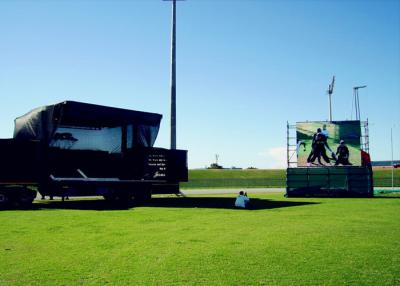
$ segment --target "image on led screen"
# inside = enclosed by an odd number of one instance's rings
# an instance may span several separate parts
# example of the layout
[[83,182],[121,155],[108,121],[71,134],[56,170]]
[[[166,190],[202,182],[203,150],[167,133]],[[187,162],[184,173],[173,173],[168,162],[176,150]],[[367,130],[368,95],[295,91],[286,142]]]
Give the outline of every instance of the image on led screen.
[[361,132],[360,121],[333,121],[331,122],[320,121],[316,122],[300,122],[296,123],[297,139],[297,146],[298,166],[357,166],[361,166],[361,149],[360,145]]

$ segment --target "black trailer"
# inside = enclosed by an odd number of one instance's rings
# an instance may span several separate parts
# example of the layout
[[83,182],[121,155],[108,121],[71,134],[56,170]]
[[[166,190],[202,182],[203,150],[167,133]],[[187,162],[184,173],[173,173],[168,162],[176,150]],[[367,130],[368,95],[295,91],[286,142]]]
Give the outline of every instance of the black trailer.
[[0,205],[15,203],[22,205],[30,204],[36,195],[36,190],[43,196],[55,197],[86,196],[102,196],[106,199],[124,201],[134,199],[140,201],[148,200],[154,194],[179,193],[179,183],[188,179],[187,158],[187,150],[172,150],[152,147],[157,136],[162,115],[71,101],[37,108],[15,120],[14,139],[0,139]]

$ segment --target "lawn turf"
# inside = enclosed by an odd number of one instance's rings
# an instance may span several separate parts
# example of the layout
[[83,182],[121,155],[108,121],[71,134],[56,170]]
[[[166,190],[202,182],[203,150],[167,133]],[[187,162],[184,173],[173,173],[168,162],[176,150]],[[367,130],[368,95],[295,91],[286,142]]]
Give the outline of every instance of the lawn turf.
[[400,196],[389,195],[383,198],[359,199],[323,199],[317,198],[287,199],[281,194],[257,194],[252,197],[253,210],[240,210],[232,209],[234,197],[230,195],[177,198],[156,198],[147,206],[110,208],[102,201],[35,202],[33,210],[0,211],[0,285],[331,285],[400,285]]
[[284,187],[286,180],[286,170],[277,169],[261,170],[256,169],[244,170],[214,169],[209,169],[205,170],[189,170],[189,181],[180,185],[185,189],[200,188],[209,188],[244,187]]

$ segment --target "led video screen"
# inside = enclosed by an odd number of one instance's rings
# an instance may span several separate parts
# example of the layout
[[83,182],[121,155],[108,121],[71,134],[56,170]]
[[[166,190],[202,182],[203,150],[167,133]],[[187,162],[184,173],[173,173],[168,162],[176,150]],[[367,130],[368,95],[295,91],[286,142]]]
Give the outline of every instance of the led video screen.
[[361,132],[360,121],[334,121],[330,122],[320,121],[312,122],[300,122],[296,123],[297,139],[297,146],[298,166],[351,166],[361,166],[361,143],[360,145]]

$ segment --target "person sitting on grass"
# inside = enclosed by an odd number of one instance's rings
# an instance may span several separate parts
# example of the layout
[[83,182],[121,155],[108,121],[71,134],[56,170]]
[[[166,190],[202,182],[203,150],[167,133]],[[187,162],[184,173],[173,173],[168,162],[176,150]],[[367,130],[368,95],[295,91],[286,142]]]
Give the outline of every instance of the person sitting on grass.
[[242,191],[240,191],[238,197],[236,199],[235,203],[235,207],[242,208],[247,208],[250,201],[251,200],[247,197],[247,193],[245,193]]

